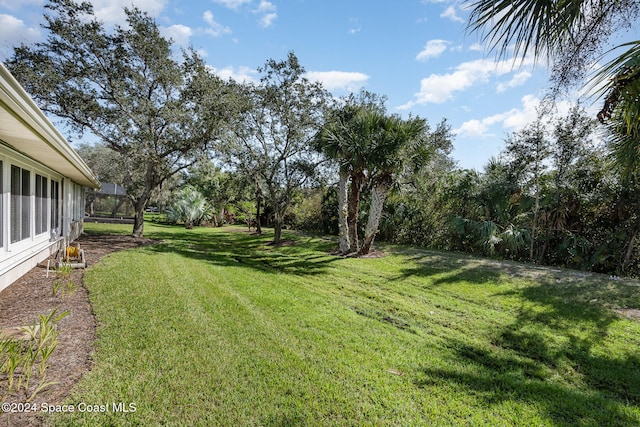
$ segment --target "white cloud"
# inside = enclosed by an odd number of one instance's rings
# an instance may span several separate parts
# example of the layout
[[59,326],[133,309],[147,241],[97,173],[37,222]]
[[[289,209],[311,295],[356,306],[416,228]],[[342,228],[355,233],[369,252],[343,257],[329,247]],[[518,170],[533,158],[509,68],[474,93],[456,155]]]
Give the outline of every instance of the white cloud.
[[455,93],[466,90],[474,85],[485,83],[493,76],[498,76],[510,73],[513,70],[511,61],[493,61],[486,59],[481,59],[459,64],[452,73],[444,74],[433,74],[421,80],[420,85],[420,91],[415,94],[415,99],[398,108],[407,109],[415,105],[434,103],[438,104],[446,102],[452,99]]
[[497,93],[502,93],[511,88],[512,88],[524,85],[528,79],[532,76],[532,73],[528,71],[523,71],[514,75],[511,80],[505,83],[499,83],[496,87]]
[[218,23],[215,21],[213,13],[209,10],[206,10],[203,14],[203,20],[209,25],[214,25]]
[[275,12],[276,10],[276,6],[272,3],[266,0],[261,0],[258,6],[254,11],[254,13],[261,14],[259,13],[264,13]]
[[487,128],[488,128],[487,124],[482,121],[475,119],[463,123],[460,128],[453,130],[456,135],[462,135],[472,137],[482,137],[486,136]]
[[497,124],[501,124],[504,129],[508,131],[517,131],[523,128],[528,124],[535,120],[538,116],[537,109],[540,103],[540,99],[534,95],[530,94],[522,97],[521,102],[521,106],[518,108],[513,108],[507,111],[490,116],[482,119],[482,123],[488,126]]
[[267,28],[273,25],[273,23],[277,17],[277,12],[276,14],[277,7],[272,3],[266,0],[260,0],[258,7],[251,12],[257,15],[262,15],[258,21],[263,28]]
[[330,91],[338,89],[339,90],[345,90],[355,92],[364,86],[370,77],[366,74],[357,72],[329,71],[324,72],[307,72],[306,77],[312,81],[320,81],[326,89]]
[[193,32],[191,28],[187,26],[179,24],[176,24],[166,28],[162,27],[161,28],[162,35],[166,37],[171,38],[178,46],[185,47],[189,46],[190,40],[191,35],[192,36]]
[[457,13],[455,6],[451,5],[452,6],[447,7],[444,12],[440,15],[441,18],[445,18],[455,22],[464,22],[464,19],[458,16]]
[[415,58],[419,61],[425,61],[431,58],[435,58],[439,56],[444,52],[445,52],[450,42],[443,40],[439,39],[435,39],[427,42],[424,48]]
[[212,71],[217,75],[224,80],[228,80],[231,79],[239,83],[249,83],[258,81],[258,72],[250,67],[242,66],[236,69],[232,66],[230,66],[220,69],[214,68],[216,67],[211,67]]
[[214,2],[219,4],[227,8],[237,11],[242,5],[247,4],[251,2],[251,0],[213,0]]
[[260,18],[259,21],[258,21],[263,28],[267,28],[273,25],[273,23],[277,17],[277,13],[268,13]]
[[218,37],[224,34],[229,34],[232,32],[230,28],[223,25],[214,20],[214,16],[212,12],[208,10],[203,13],[203,20],[208,24],[208,28],[204,29],[206,33],[214,37]]
[[475,43],[468,47],[468,49],[471,51],[475,51],[482,52],[485,50],[483,46],[479,43]]
[[[124,12],[124,8],[132,8],[133,1],[129,0],[92,0],[90,1],[94,8],[94,14],[98,20],[112,24],[120,24],[126,20],[126,15]],[[157,17],[166,6],[167,0],[135,0],[135,7],[146,12],[153,17]]]
[[16,46],[21,43],[25,43],[29,44],[40,39],[40,33],[38,27],[28,27],[25,22],[11,15],[4,14],[0,14],[0,41],[3,45],[10,46]]
[[[482,139],[492,139],[499,135],[504,135],[511,132],[518,132],[535,121],[538,116],[538,110],[541,100],[535,95],[530,94],[523,96],[520,100],[521,106],[481,119],[474,119],[466,121],[458,128],[452,131],[457,137],[468,138],[475,140]],[[559,102],[556,106],[557,110],[554,116],[562,116],[567,114],[574,104],[570,100]],[[547,131],[552,132],[552,122],[547,122],[543,125],[548,126]]]
[[350,29],[349,27],[348,33],[352,35],[357,33],[361,31],[361,27],[357,18],[351,18],[350,20],[349,18]]
[[[489,116],[482,119],[473,119],[465,122],[458,128],[453,131],[457,136],[474,137],[490,137],[495,135],[488,131],[491,126],[500,125],[503,131],[516,132],[533,122],[538,116],[538,109],[541,100],[534,95],[530,94],[521,98],[521,106],[507,111]],[[570,101],[557,103],[558,110],[557,115],[562,115],[567,114],[571,106]]]

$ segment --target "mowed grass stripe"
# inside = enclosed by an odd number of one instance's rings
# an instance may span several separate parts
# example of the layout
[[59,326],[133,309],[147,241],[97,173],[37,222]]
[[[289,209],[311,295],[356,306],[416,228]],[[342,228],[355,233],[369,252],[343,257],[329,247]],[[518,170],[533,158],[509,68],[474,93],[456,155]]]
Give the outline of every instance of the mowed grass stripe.
[[[552,284],[511,278],[494,269],[479,268],[467,258],[448,256],[449,264],[432,260],[434,254],[387,247],[385,259],[345,259],[328,255],[332,242],[290,234],[296,245],[276,248],[264,244],[270,239],[227,230],[148,227],[148,236],[165,239],[161,245],[114,254],[87,272],[86,279],[99,323],[95,368],[82,381],[71,402],[135,401],[138,409],[134,414],[74,414],[57,417],[59,424],[146,425],[600,425],[631,425],[640,421],[637,352],[626,343],[638,343],[639,325],[584,300],[586,294],[598,292],[598,286],[582,284],[574,291]],[[604,304],[637,304],[637,297],[615,284]]]
[[[175,307],[163,313],[170,319],[162,319],[162,330],[152,332],[168,334],[161,339],[169,346],[160,356],[162,360],[154,360],[154,365],[168,365],[168,369],[181,371],[176,380],[184,379],[186,383],[176,389],[187,389],[199,384],[204,385],[201,396],[205,401],[197,404],[214,404],[217,412],[224,411],[226,406],[231,406],[236,413],[244,406],[250,415],[253,407],[251,396],[256,393],[267,395],[277,389],[267,380],[279,378],[278,372],[286,368],[291,358],[286,331],[276,327],[254,302],[242,294],[236,283],[244,283],[255,290],[254,283],[241,272],[235,271],[231,273],[232,281],[224,274],[216,274],[220,268],[213,267],[199,270],[192,265],[199,262],[162,253],[159,272],[171,271],[165,278],[157,280],[157,299],[150,297],[146,300],[150,306],[142,309],[142,313],[159,304],[165,307]],[[238,396],[244,396],[243,400],[226,400],[224,394],[216,395],[216,387],[234,389]],[[159,369],[159,381],[166,381],[166,373]],[[148,341],[148,336],[134,337],[133,341]],[[176,407],[184,406],[184,402],[177,400],[170,404]],[[139,325],[143,329],[152,330],[150,325]],[[189,378],[195,375],[199,377],[191,384]],[[286,376],[296,378],[296,371]],[[256,275],[249,271],[248,277]],[[286,387],[286,382],[279,385]]]
[[[117,337],[127,336],[129,345],[113,352],[113,356],[133,363],[132,370],[149,367],[155,369],[136,386],[135,380],[124,400],[134,399],[138,392],[161,386],[182,389],[198,384],[180,384],[181,375],[173,375],[181,370],[186,378],[199,371],[198,363],[212,362],[216,370],[200,373],[199,381],[234,390],[243,399],[227,401],[222,397],[215,403],[217,412],[224,413],[226,405],[232,407],[237,417],[244,407],[247,415],[239,417],[243,422],[249,421],[256,409],[254,398],[271,400],[278,413],[292,404],[286,399],[278,404],[279,399],[296,391],[304,397],[307,403],[317,401],[317,407],[339,408],[347,404],[341,395],[323,387],[323,381],[313,377],[318,373],[332,375],[340,366],[334,363],[326,364],[331,354],[323,350],[326,346],[303,346],[298,343],[299,339],[288,330],[278,326],[272,319],[282,316],[284,306],[299,312],[307,312],[318,306],[319,297],[303,305],[293,285],[278,280],[276,297],[256,272],[211,266],[203,270],[197,270],[196,261],[168,254],[146,253],[140,250],[127,255],[125,265],[135,259],[141,265],[155,265],[151,277],[139,276],[140,268],[113,266],[116,271],[130,270],[129,284],[136,284],[125,291],[110,283],[102,289],[114,293],[101,298],[121,298],[121,307],[129,306],[132,311],[106,309],[115,317],[104,321],[106,327],[117,326]],[[356,384],[350,377],[350,368],[343,366],[341,392]],[[185,403],[178,400],[164,400],[149,407],[154,412],[167,405],[179,407]],[[158,306],[164,307],[163,311],[140,322],[128,323],[133,319],[153,311]],[[202,390],[205,402],[197,402],[206,406],[216,394],[213,387]],[[105,275],[118,283],[123,276],[110,270]],[[326,313],[317,313],[316,318],[329,318]],[[173,318],[180,318],[180,327],[172,323]],[[305,323],[299,323],[297,331],[305,329]],[[220,331],[224,331],[224,343],[220,343]],[[115,378],[119,382],[127,383],[127,378]],[[310,390],[299,387],[310,382]],[[127,350],[133,350],[128,357],[121,352]],[[138,401],[139,411],[143,411],[143,405]],[[325,331],[325,338],[333,340]],[[102,312],[96,309],[99,319]],[[233,381],[225,385],[227,378]]]

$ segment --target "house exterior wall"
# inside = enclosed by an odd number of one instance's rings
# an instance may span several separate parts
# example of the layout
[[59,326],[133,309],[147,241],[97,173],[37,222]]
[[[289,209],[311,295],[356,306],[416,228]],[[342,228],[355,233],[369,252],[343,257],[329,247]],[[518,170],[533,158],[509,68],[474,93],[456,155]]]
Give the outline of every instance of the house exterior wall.
[[87,165],[4,66],[0,62],[0,290],[4,289],[39,263],[58,251],[81,234],[84,214],[84,187],[99,188],[101,184]]
[[6,146],[0,141],[0,214],[2,220],[0,230],[0,291],[8,286],[20,277],[77,238],[81,234],[84,214],[84,188],[70,179]]

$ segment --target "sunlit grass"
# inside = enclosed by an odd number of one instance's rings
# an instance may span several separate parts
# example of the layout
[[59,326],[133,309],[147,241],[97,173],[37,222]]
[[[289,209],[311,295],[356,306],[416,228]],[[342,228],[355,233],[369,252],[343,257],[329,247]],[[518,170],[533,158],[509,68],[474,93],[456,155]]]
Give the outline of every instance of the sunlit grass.
[[[136,411],[62,414],[54,419],[61,425],[389,425],[617,425],[640,425],[640,322],[619,317],[611,309],[640,306],[639,288],[600,278],[557,272],[526,278],[469,257],[396,247],[384,247],[386,257],[361,259],[330,256],[334,241],[289,234],[295,245],[278,247],[268,245],[271,236],[254,236],[237,229],[193,229],[146,224],[146,236],[161,239],[163,243],[111,255],[86,271],[85,280],[99,325],[94,368],[82,379],[69,404],[135,403]],[[130,232],[130,226],[109,226],[109,230]],[[87,231],[105,231],[104,226],[87,225]]]

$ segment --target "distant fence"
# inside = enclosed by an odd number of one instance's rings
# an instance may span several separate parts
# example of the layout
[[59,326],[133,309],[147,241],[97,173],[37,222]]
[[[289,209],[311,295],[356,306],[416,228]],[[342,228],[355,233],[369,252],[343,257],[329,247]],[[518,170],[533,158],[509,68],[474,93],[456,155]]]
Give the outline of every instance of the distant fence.
[[134,224],[134,218],[130,217],[113,218],[113,217],[89,216],[84,218],[84,222],[99,223],[127,224]]

